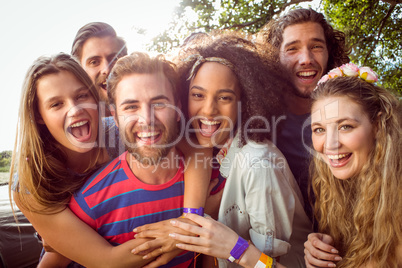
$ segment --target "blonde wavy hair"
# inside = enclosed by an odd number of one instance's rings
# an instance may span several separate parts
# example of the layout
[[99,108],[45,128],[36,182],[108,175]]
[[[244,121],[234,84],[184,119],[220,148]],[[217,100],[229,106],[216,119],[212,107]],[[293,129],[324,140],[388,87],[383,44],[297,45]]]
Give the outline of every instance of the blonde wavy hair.
[[377,131],[375,145],[370,154],[369,159],[358,175],[347,180],[340,180],[334,177],[327,164],[317,156],[312,163],[312,186],[316,197],[315,210],[315,215],[318,221],[320,232],[330,234],[334,239],[335,245],[343,258],[336,267],[360,267],[374,262],[377,267],[397,267],[398,263],[397,248],[402,242],[402,176],[401,104],[396,97],[386,90],[355,77],[338,77],[321,84],[317,88],[312,94],[313,102],[332,96],[346,96],[361,106]]
[[[72,194],[80,188],[87,177],[73,173],[66,165],[67,157],[61,146],[50,133],[45,125],[36,123],[40,116],[38,108],[37,91],[38,81],[48,75],[56,74],[62,71],[67,71],[74,75],[79,81],[89,89],[95,100],[99,100],[98,94],[89,77],[76,60],[63,52],[51,57],[41,57],[36,60],[29,69],[26,75],[22,90],[19,112],[19,118],[10,173],[10,181],[9,185],[10,201],[14,197],[19,205],[31,211],[41,213],[55,213],[67,205]],[[105,156],[105,149],[97,146],[93,152],[89,166],[85,172],[93,170]]]

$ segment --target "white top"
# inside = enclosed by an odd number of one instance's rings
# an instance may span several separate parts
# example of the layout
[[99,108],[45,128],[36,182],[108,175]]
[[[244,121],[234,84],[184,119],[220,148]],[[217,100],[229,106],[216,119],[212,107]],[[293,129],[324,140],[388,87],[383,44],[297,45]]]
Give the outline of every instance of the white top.
[[[224,189],[220,207],[218,220],[229,227],[246,240],[250,240],[260,250],[269,256],[274,257],[280,256],[279,262],[288,267],[305,267],[304,260],[304,243],[307,239],[307,235],[312,232],[312,224],[304,212],[302,195],[283,155],[277,147],[269,141],[262,143],[249,142],[243,147],[238,147],[239,135],[236,135],[226,155],[221,164],[220,172],[227,180]],[[219,259],[219,267],[240,267],[234,263],[230,263],[226,260]]]

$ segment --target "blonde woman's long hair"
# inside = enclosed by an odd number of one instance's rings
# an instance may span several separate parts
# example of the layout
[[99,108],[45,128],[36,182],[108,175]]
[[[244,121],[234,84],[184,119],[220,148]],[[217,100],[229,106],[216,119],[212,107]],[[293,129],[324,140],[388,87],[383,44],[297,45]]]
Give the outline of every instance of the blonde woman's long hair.
[[354,77],[339,77],[320,84],[312,95],[313,103],[324,98],[334,96],[346,96],[356,103],[361,106],[377,131],[375,139],[375,145],[370,153],[369,160],[364,166],[359,174],[347,180],[341,180],[334,177],[326,163],[316,156],[312,165],[312,186],[316,197],[315,210],[315,215],[318,221],[320,232],[330,234],[334,239],[335,245],[343,258],[336,267],[360,267],[366,265],[370,262],[375,263],[377,267],[397,267],[398,263],[397,248],[402,241],[402,182],[401,178],[402,170],[401,105],[397,98],[384,89]]
[[[67,157],[63,151],[61,146],[52,136],[45,125],[36,123],[40,116],[38,108],[37,91],[38,81],[47,75],[56,74],[62,71],[67,71],[74,75],[79,81],[89,89],[95,100],[99,100],[98,94],[91,80],[76,60],[63,52],[51,57],[41,57],[36,60],[29,69],[26,75],[22,90],[19,114],[19,118],[10,173],[10,201],[14,197],[19,205],[31,211],[41,213],[54,213],[66,207],[72,194],[80,188],[87,176],[79,176],[66,167]],[[94,169],[105,156],[105,148],[95,147],[92,158],[86,172]]]

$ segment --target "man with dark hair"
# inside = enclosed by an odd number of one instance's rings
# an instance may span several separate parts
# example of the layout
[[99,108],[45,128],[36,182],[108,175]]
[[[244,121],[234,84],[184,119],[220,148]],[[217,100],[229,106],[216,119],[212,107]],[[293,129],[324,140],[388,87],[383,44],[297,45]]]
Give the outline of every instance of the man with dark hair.
[[99,111],[102,118],[102,129],[99,133],[101,142],[100,146],[107,146],[109,155],[116,156],[122,153],[125,149],[123,144],[118,139],[119,134],[113,120],[110,116],[111,114],[109,109],[106,85],[106,80],[117,59],[127,55],[127,50],[125,41],[120,37],[118,37],[114,29],[109,24],[102,22],[92,22],[85,25],[78,30],[73,42],[71,53],[79,62],[91,79],[98,91],[100,99],[99,106]]
[[78,31],[73,42],[71,54],[77,58],[94,83],[99,93],[101,100],[107,103],[106,79],[118,58],[127,55],[127,50],[125,42],[121,37],[118,37],[114,29],[108,24],[101,22],[93,22],[85,25],[81,28]]
[[348,51],[345,45],[345,34],[334,29],[326,20],[324,15],[311,9],[294,9],[275,20],[270,21],[259,33],[259,39],[268,46],[273,48],[274,52],[278,54],[278,59],[287,71],[294,88],[285,93],[285,104],[287,108],[286,118],[282,123],[276,144],[285,156],[302,192],[305,203],[305,209],[308,215],[312,216],[312,210],[309,204],[308,194],[309,168],[311,141],[310,116],[311,102],[310,95],[323,75],[333,68],[349,62]]

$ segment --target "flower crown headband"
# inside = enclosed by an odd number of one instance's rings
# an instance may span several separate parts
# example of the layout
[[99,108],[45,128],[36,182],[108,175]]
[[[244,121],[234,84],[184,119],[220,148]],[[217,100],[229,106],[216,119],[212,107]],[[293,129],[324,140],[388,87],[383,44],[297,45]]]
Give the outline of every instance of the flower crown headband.
[[335,68],[331,70],[318,81],[317,86],[322,83],[323,83],[332,78],[341,77],[358,77],[365,81],[369,83],[373,83],[378,81],[378,76],[371,68],[367,67],[360,67],[360,68],[356,65],[352,63],[346,63],[348,64],[343,64],[342,66]]

